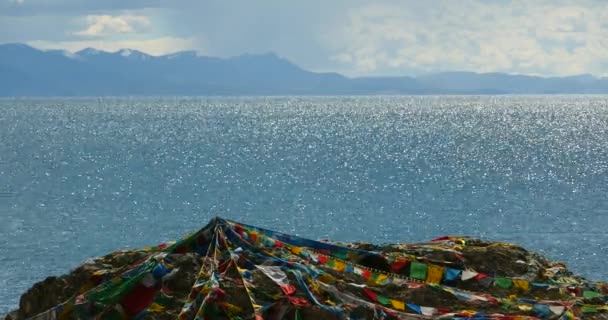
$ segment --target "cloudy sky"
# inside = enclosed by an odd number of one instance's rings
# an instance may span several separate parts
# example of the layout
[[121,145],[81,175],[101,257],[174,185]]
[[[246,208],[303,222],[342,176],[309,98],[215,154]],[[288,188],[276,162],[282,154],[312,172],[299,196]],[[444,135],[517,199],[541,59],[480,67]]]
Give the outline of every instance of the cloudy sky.
[[225,57],[248,53],[274,52],[309,70],[320,71],[335,71],[350,75],[412,75],[438,71],[459,70],[483,72],[494,71],[551,76],[589,73],[599,76],[608,76],[608,0],[569,1],[551,0],[422,1],[394,0],[307,0],[303,1],[265,0],[254,1],[208,0],[0,0],[0,43],[23,42],[39,48],[59,48],[74,51],[87,47],[115,51],[121,48],[131,48],[157,55],[182,50],[195,50],[204,55]]

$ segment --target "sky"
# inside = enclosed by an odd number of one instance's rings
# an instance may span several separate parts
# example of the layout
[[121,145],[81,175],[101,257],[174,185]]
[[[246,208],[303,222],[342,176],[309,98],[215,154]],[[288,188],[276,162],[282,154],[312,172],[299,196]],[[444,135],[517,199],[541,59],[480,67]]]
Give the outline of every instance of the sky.
[[85,0],[0,0],[0,43],[26,43],[37,48],[75,51],[88,47],[110,51],[128,48],[159,55],[185,50],[194,50],[203,55],[226,57],[244,54],[273,52],[308,70],[338,72],[349,76],[414,75],[443,71],[500,72],[548,76],[563,76],[581,74],[608,76],[608,0],[567,1],[553,0],[487,0],[483,1],[463,0],[430,1],[388,0],[258,0]]

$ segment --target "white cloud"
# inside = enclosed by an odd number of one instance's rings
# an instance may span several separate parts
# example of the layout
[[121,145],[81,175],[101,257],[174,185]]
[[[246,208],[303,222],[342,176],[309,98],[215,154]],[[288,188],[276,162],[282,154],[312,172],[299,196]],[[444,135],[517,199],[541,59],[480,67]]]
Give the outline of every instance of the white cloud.
[[[608,15],[608,6],[601,2],[583,2],[576,4],[563,5],[547,1],[521,1],[503,2],[451,1],[447,0],[424,6],[413,3],[378,3],[350,9],[345,20],[324,37],[326,43],[335,53],[328,58],[354,70],[353,74],[385,73],[398,70],[402,73],[420,73],[445,70],[465,70],[483,72],[499,71],[517,73],[555,75],[568,75],[584,73],[606,74],[608,61],[608,41],[603,40],[608,33],[608,25],[603,21]],[[604,70],[598,67],[604,65]]]
[[[75,48],[89,45],[103,49],[125,47],[157,52],[206,48],[209,55],[223,56],[272,51],[307,69],[319,71],[335,71],[351,75],[407,75],[449,70],[549,75],[567,75],[579,73],[591,73],[599,76],[608,75],[608,4],[605,0],[491,0],[436,0],[430,1],[408,0],[314,0],[289,2],[277,1],[252,2],[247,0],[221,1],[186,1],[187,5],[172,1],[123,1],[113,0],[67,1],[62,5],[25,0],[23,6],[0,0],[0,42],[25,42],[35,40],[47,40],[46,46]],[[204,46],[192,45],[194,39],[205,39]],[[39,14],[50,10],[52,14]],[[2,16],[13,11],[14,15]]]
[[151,39],[141,40],[124,40],[120,41],[100,40],[70,41],[32,41],[27,43],[31,46],[42,49],[63,49],[68,51],[75,52],[87,48],[93,48],[105,51],[114,52],[126,48],[138,50],[153,55],[162,55],[179,51],[191,50],[200,51],[202,47],[200,39],[194,38],[160,37]]
[[121,34],[136,33],[144,31],[150,26],[150,22],[149,18],[145,16],[129,15],[121,15],[117,16],[105,15],[88,15],[85,19],[87,25],[85,29],[74,33],[75,35],[80,36],[96,37],[112,35],[113,34]]
[[24,3],[24,0],[8,0],[9,3],[17,4],[19,5]]

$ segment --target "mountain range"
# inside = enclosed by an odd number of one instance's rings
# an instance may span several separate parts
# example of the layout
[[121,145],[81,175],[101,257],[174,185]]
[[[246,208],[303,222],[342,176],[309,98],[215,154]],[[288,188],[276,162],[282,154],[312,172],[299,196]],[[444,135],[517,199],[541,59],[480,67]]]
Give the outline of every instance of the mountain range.
[[351,78],[335,73],[320,73],[307,71],[275,54],[249,54],[228,58],[207,57],[189,51],[159,56],[153,56],[136,50],[124,49],[112,53],[88,48],[74,53],[58,50],[39,50],[24,44],[2,44],[0,48],[0,96],[86,96],[119,95],[364,95],[387,94],[543,94],[566,93],[608,93],[608,78],[599,78],[589,75],[582,75],[566,77],[543,77],[495,73],[445,72],[413,77],[369,77]]

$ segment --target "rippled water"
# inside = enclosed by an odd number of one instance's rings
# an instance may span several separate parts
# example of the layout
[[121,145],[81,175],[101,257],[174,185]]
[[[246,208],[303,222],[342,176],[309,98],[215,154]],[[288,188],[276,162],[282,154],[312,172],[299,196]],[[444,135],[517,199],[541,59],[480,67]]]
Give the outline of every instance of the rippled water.
[[231,98],[57,99],[0,99],[0,282],[0,314],[15,306],[21,292],[46,276],[62,274],[88,258],[121,248],[142,246],[177,238],[204,225],[216,215],[308,237],[379,242],[424,240],[449,233],[516,242],[570,264],[575,271],[597,279],[608,279],[608,268],[603,264],[608,250],[608,107],[607,96],[498,97]]

